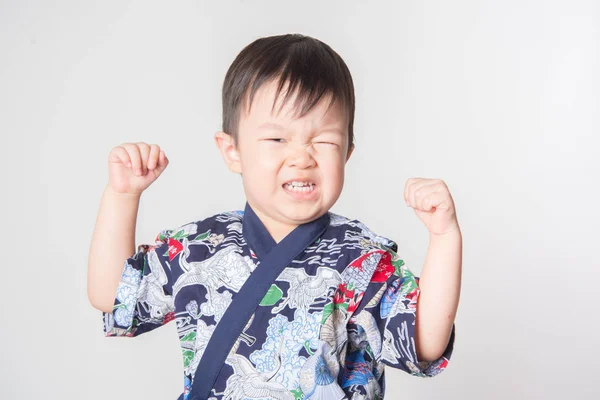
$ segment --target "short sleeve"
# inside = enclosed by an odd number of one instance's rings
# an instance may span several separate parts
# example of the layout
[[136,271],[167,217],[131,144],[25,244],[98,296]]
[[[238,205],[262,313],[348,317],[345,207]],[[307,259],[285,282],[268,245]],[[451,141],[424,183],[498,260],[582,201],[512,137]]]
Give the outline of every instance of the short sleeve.
[[170,254],[177,252],[181,243],[171,237],[173,230],[163,230],[157,235],[154,245],[143,244],[139,245],[136,254],[124,261],[124,267],[117,291],[112,313],[103,312],[105,336],[124,336],[133,337],[152,330],[165,324],[174,318],[174,306],[171,287],[172,286],[171,275]]
[[397,245],[392,242],[392,248],[387,248],[379,262],[376,273],[373,278],[379,286],[377,294],[370,302],[371,307],[365,308],[363,312],[369,312],[377,325],[381,341],[381,357],[379,361],[387,365],[404,371],[412,375],[423,377],[432,377],[442,372],[448,365],[453,350],[455,334],[455,326],[453,325],[447,346],[443,353],[437,360],[429,361],[422,361],[418,359],[415,345],[415,327],[418,296],[420,295],[419,280],[406,266],[404,262],[396,253]]

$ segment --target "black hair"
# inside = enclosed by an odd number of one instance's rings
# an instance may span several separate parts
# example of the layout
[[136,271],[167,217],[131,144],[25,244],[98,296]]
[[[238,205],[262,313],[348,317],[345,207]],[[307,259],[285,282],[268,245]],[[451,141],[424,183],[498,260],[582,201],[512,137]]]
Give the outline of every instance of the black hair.
[[342,102],[342,109],[346,111],[348,126],[349,151],[354,141],[353,123],[354,119],[355,99],[353,82],[348,67],[340,56],[328,45],[317,39],[299,34],[287,34],[260,38],[246,46],[237,56],[227,71],[222,88],[222,97],[223,111],[222,130],[233,138],[237,144],[239,121],[242,106],[248,106],[249,110],[256,91],[266,82],[279,79],[279,84],[272,110],[285,84],[289,83],[282,107],[298,88],[298,94],[294,105],[296,110],[300,110],[298,117],[304,116],[318,103],[324,95],[331,95],[330,107],[337,101]]

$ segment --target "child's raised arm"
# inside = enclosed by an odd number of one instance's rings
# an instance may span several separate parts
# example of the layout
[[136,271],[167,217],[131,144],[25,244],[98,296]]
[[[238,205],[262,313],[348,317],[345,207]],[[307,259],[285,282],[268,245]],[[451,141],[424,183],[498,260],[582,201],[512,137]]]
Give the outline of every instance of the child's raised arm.
[[138,207],[142,192],[159,177],[168,164],[168,159],[157,144],[149,145],[140,141],[140,143],[125,143],[112,149],[109,155],[109,180],[102,197],[89,251],[87,290],[89,302],[97,309],[106,312],[112,311],[118,286],[124,267],[124,261],[135,252],[135,232]]

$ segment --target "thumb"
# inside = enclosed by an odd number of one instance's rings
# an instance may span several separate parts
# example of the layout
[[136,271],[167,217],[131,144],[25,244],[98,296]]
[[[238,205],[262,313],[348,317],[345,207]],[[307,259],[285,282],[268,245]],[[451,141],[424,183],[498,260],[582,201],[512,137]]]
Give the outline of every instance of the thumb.
[[161,150],[159,155],[158,162],[155,168],[156,172],[160,175],[168,165],[169,161],[165,154],[163,150]]

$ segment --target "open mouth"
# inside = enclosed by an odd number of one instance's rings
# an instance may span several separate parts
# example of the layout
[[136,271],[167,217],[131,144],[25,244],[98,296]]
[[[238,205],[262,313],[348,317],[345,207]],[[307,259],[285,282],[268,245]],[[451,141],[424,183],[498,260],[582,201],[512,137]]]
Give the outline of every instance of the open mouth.
[[285,189],[292,192],[301,193],[309,193],[313,191],[315,187],[315,184],[311,182],[305,181],[293,181],[283,184],[284,189]]

